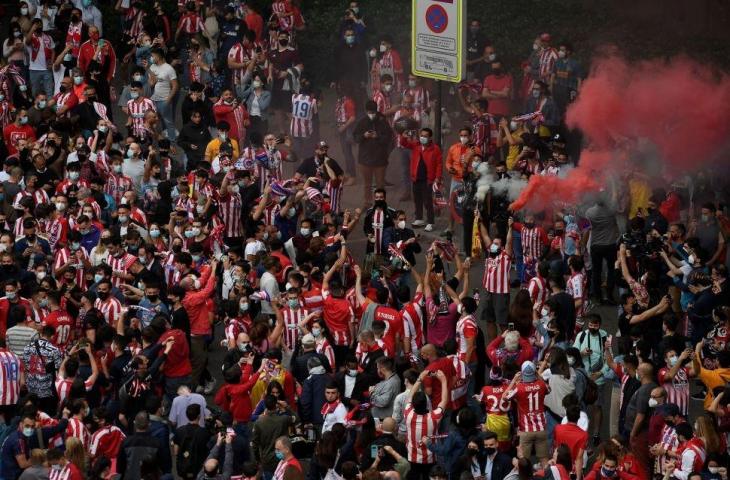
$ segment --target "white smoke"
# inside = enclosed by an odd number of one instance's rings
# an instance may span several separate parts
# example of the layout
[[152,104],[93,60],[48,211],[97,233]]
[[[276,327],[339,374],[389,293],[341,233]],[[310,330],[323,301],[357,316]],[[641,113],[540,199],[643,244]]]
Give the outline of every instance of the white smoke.
[[[479,202],[483,202],[487,194],[490,192],[496,195],[506,195],[511,202],[518,198],[521,192],[527,184],[527,181],[517,178],[506,178],[498,179],[493,170],[486,162],[482,162],[477,169],[477,173],[480,175],[477,181],[477,189],[476,196]],[[513,172],[512,176],[517,176]]]

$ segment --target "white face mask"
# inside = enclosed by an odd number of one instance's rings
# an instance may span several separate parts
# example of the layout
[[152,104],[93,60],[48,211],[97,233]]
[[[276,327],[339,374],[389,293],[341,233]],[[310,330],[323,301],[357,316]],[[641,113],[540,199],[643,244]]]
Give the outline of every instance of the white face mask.
[[572,357],[567,357],[568,363],[571,366],[573,366],[575,362],[575,359]]
[[517,130],[518,126],[517,122],[513,121],[510,121],[510,130],[514,131]]
[[409,79],[408,84],[410,88],[415,88],[417,86],[417,82],[414,80],[410,80]]
[[300,231],[301,235],[306,237],[307,236],[311,233],[311,230],[308,228],[301,228]]
[[653,398],[650,398],[648,401],[648,406],[651,408],[655,408],[658,404],[658,403],[657,399]]
[[381,44],[379,48],[379,50],[381,53],[385,53],[387,50],[387,49],[386,45],[382,44]]
[[462,145],[466,145],[469,141],[469,137],[467,136],[460,136],[459,138]]
[[549,309],[548,309],[544,307],[541,310],[541,315],[542,317],[546,317],[550,314]]
[[458,304],[457,307],[457,312],[460,316],[463,312],[463,306],[462,304]]
[[719,471],[719,467],[708,467],[708,471],[713,474],[717,474]]
[[559,58],[565,58],[566,56],[566,52],[562,50],[558,51],[558,54]]
[[402,220],[397,223],[397,227],[400,229],[405,229],[406,227],[406,222],[403,220]]
[[367,113],[367,115],[370,120],[374,120],[376,116],[376,114],[374,113]]
[[493,244],[490,245],[490,252],[493,253],[497,253],[499,250],[499,245],[493,243]]
[[387,92],[391,92],[392,88],[392,84],[384,84],[383,87],[384,92],[389,93]]
[[690,265],[694,265],[696,259],[694,255],[690,255],[687,260]]

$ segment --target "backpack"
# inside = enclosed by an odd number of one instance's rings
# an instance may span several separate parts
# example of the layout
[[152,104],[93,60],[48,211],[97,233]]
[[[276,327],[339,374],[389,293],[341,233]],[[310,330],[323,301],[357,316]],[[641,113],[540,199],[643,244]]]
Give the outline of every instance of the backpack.
[[585,377],[586,381],[586,388],[583,397],[583,402],[587,405],[591,405],[595,403],[598,399],[599,391],[598,387],[595,381],[581,369],[577,369],[578,372]]

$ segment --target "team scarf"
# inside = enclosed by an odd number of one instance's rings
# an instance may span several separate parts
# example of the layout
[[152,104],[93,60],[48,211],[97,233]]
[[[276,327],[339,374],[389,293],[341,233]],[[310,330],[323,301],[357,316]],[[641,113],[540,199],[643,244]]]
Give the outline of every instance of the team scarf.
[[529,121],[533,123],[539,123],[543,122],[544,118],[541,110],[539,110],[534,112],[515,117],[513,117],[513,121],[518,122],[524,122]]
[[434,252],[436,249],[440,250],[444,259],[450,262],[453,261],[456,255],[456,250],[453,243],[445,241],[438,240],[434,240],[431,245],[429,249],[430,252]]
[[336,409],[340,404],[341,403],[338,399],[337,401],[331,402],[325,402],[325,403],[322,407],[321,412],[320,412],[323,417],[329,414],[334,413]]

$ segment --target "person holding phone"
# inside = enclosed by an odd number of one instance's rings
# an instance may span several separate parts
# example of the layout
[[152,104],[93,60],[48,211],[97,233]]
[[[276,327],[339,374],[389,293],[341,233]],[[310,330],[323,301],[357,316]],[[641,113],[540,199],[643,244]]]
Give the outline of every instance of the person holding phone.
[[[406,445],[408,453],[407,457],[411,464],[411,471],[409,478],[413,479],[428,480],[431,468],[435,462],[435,454],[428,449],[428,445],[431,441],[430,437],[437,433],[439,424],[444,415],[444,410],[449,403],[449,391],[447,387],[447,378],[441,370],[432,371],[424,370],[419,376],[408,395],[406,407],[404,412],[407,434],[407,440]],[[421,390],[424,379],[428,375],[435,375],[441,386],[441,396],[440,401],[436,408],[429,412],[426,394]]]

